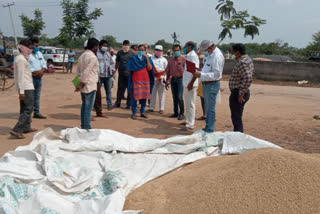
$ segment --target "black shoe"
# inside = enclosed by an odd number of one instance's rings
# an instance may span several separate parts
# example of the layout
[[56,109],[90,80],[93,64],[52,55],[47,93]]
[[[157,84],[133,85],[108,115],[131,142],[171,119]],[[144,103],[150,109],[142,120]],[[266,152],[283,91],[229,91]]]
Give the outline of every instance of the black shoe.
[[121,105],[119,104],[114,104],[113,108],[120,108]]
[[47,119],[47,117],[42,115],[43,114],[37,113],[39,114],[34,114],[33,118],[42,119]]
[[178,116],[178,120],[183,120],[184,118],[184,116],[185,115],[181,114]]
[[177,114],[173,114],[168,117],[170,118],[177,118],[179,116]]
[[126,109],[130,109],[130,106],[127,106]]

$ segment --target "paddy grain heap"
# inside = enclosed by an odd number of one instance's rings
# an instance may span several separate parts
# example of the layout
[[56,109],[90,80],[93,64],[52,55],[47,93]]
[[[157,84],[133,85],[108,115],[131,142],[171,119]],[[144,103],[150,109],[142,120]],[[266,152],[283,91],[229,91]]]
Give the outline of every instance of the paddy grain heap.
[[131,193],[126,201],[125,210],[145,210],[141,213],[160,214],[192,214],[209,214],[217,213],[221,214],[240,213],[275,213],[279,214],[286,213],[291,214],[298,213],[319,214],[319,194],[320,162],[319,155],[304,154],[286,150],[274,149],[260,149],[240,155],[212,157],[201,160],[159,178],[144,185]]

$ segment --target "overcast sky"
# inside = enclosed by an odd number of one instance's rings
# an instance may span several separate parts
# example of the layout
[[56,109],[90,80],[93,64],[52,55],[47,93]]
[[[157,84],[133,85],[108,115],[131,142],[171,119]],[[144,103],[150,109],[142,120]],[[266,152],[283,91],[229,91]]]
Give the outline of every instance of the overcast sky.
[[[127,38],[133,43],[147,43],[152,44],[158,40],[163,39],[172,42],[170,34],[176,31],[181,42],[192,40],[199,43],[204,39],[209,39],[216,42],[221,29],[218,13],[213,9],[219,0],[89,0],[91,9],[97,7],[102,8],[104,15],[95,22],[95,32],[99,38],[103,35],[112,35],[116,37],[119,42]],[[268,42],[272,42],[278,39],[288,42],[291,46],[300,47],[304,47],[311,41],[313,33],[320,31],[320,0],[234,0],[236,9],[239,10],[248,10],[250,14],[254,15],[267,20],[267,24],[260,28],[260,35],[253,40],[250,38],[244,38],[242,30],[234,31],[232,39],[226,39],[223,43],[236,42],[255,42],[259,43]],[[62,11],[59,5],[60,0],[15,0],[16,5],[12,9],[18,36],[22,36],[22,28],[18,16],[23,13],[30,17],[33,17],[33,10],[36,8],[41,8],[46,26],[42,33],[44,33],[51,37],[57,36],[62,23]],[[7,35],[13,35],[7,8],[0,8],[0,30]],[[6,4],[8,0],[0,0],[0,4]]]

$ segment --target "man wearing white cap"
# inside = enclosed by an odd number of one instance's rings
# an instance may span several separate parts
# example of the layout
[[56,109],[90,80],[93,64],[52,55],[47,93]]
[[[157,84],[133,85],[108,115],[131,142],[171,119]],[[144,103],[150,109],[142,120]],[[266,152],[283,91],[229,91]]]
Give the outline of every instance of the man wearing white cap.
[[216,97],[219,91],[220,87],[220,79],[221,81],[224,65],[224,57],[222,53],[218,47],[216,47],[214,43],[208,40],[203,40],[200,46],[200,51],[204,53],[205,57],[203,62],[204,66],[201,72],[195,72],[194,77],[200,78],[203,85],[203,90],[205,105],[205,112],[207,113],[206,124],[204,131],[209,133],[214,132],[215,126],[215,122],[216,118],[215,113]]
[[157,93],[159,97],[159,113],[162,114],[164,113],[165,97],[165,88],[166,76],[165,71],[167,67],[168,63],[167,59],[166,58],[162,56],[163,52],[163,46],[159,45],[155,45],[155,51],[154,56],[151,57],[152,60],[155,68],[154,73],[155,71],[155,82],[154,87],[152,91],[150,109],[152,113],[155,109],[156,107],[157,97]]

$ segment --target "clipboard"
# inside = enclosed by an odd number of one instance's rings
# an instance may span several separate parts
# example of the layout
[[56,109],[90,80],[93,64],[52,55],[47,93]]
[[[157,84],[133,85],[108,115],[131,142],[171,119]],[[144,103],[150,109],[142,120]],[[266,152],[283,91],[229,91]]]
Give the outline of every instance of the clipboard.
[[72,81],[73,85],[76,87],[78,87],[79,86],[81,82],[79,78],[80,78],[80,74],[76,76]]
[[194,73],[196,72],[196,67],[195,63],[194,63],[190,61],[186,61],[187,71],[193,74]]

